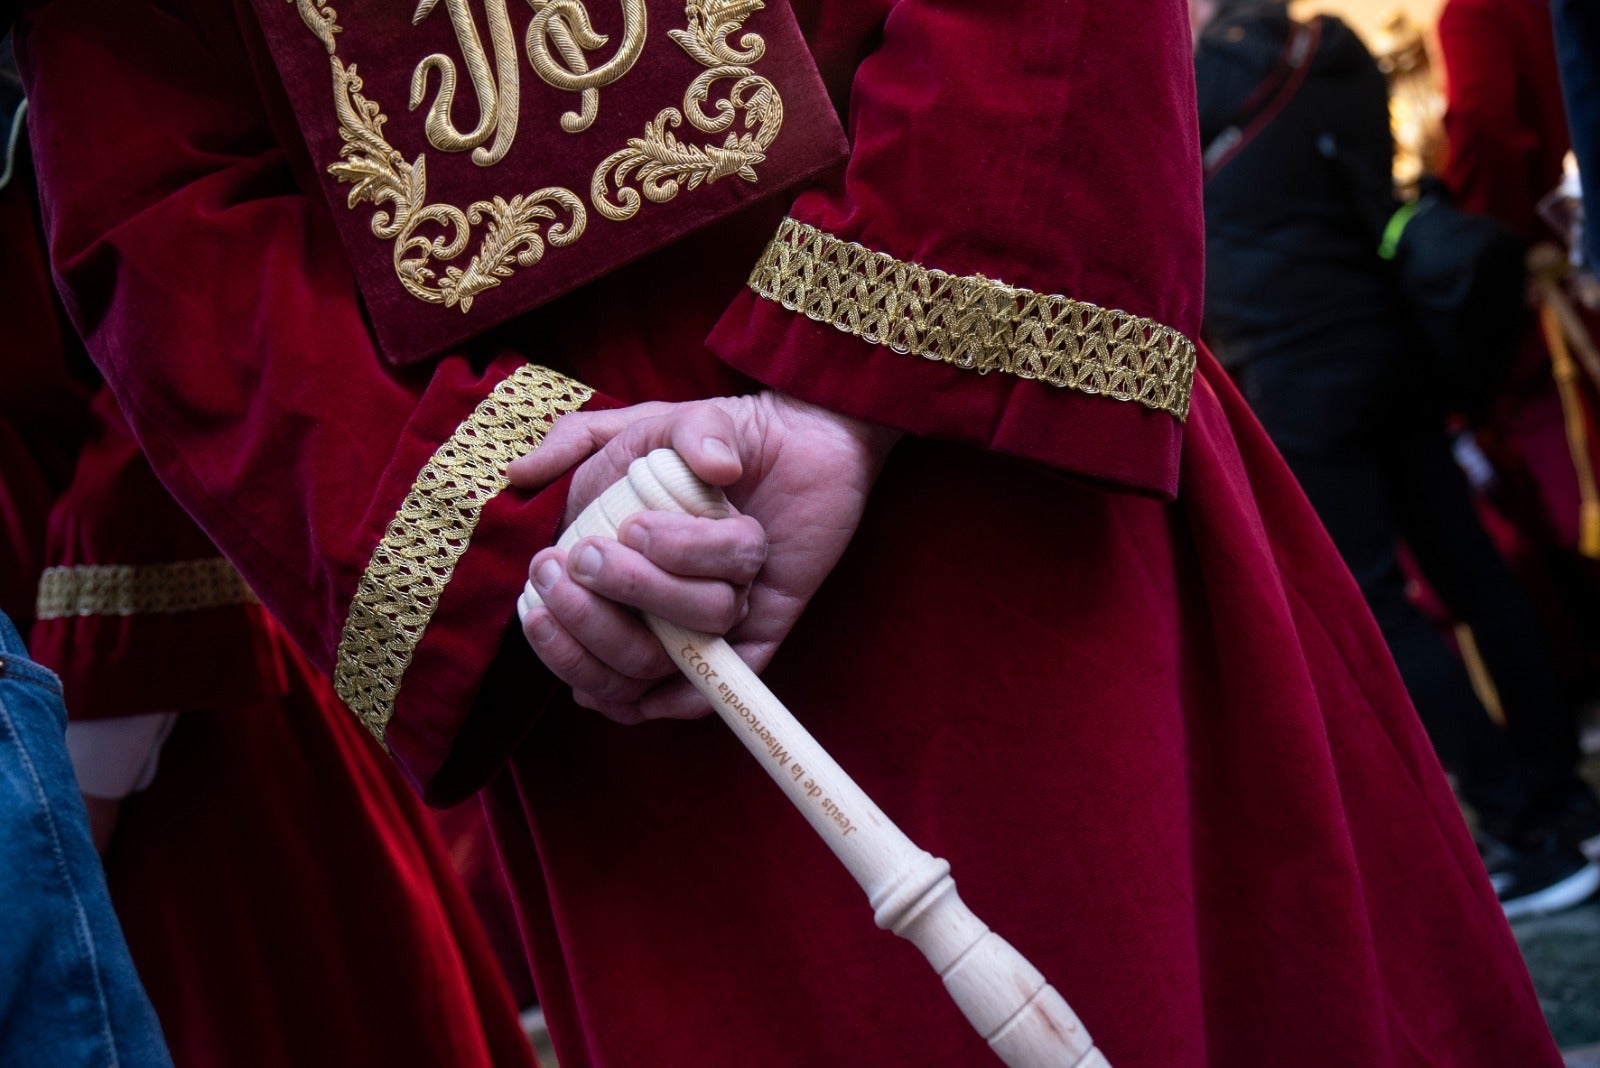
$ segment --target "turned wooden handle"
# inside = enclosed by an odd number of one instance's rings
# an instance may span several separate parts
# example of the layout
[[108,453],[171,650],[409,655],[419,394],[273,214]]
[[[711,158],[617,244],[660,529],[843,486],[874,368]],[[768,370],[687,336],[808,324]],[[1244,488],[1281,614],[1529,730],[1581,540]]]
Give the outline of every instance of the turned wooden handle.
[[[786,709],[721,637],[690,631],[647,615],[646,622],[681,669],[782,789],[867,893],[878,925],[915,943],[938,973],[958,1006],[1003,1062],[1013,1068],[1110,1068],[1071,1008],[1019,952],[980,921],[960,899],[946,862],[917,847],[873,802]],[[667,510],[717,518],[733,514],[721,492],[698,479],[675,452],[663,448],[633,462],[626,477],[610,487],[576,518],[556,544],[566,550],[590,535],[614,537],[623,518],[642,510]],[[518,603],[522,617],[541,600],[529,584]]]

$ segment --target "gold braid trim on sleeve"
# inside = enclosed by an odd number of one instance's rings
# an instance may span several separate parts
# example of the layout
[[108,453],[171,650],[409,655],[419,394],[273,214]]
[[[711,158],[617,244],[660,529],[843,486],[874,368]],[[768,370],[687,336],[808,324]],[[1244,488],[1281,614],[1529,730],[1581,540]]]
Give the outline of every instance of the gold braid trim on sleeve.
[[1194,343],[1177,331],[1152,320],[1060,296],[1009,286],[981,275],[959,276],[901,261],[790,218],[785,219],[751,274],[748,285],[760,296],[868,342],[984,374],[998,371],[1056,386],[1138,404],[1185,420],[1188,414],[1196,356]]
[[405,673],[458,562],[467,549],[483,508],[508,482],[506,470],[512,460],[537,446],[558,415],[580,409],[594,394],[591,389],[548,369],[529,364],[521,367],[499,383],[420,470],[410,490],[375,549],[352,600],[337,651],[334,678],[336,693],[381,744]]
[[39,583],[36,616],[40,620],[95,616],[129,616],[141,614],[174,614],[218,607],[259,603],[235,568],[224,559],[218,557],[198,560],[146,565],[82,565],[55,567],[44,570]]

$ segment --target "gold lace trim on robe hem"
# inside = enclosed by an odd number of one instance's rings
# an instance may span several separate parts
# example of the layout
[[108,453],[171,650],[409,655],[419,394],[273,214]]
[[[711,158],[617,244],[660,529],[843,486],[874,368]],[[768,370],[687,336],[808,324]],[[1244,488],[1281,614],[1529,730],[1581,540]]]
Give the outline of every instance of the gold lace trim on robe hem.
[[49,568],[43,572],[39,583],[36,616],[40,620],[95,616],[129,616],[141,614],[174,614],[218,607],[260,603],[236,570],[222,557],[179,562],[141,565],[80,565]]
[[350,605],[337,650],[334,683],[337,694],[381,744],[406,671],[457,564],[466,551],[485,504],[508,484],[506,469],[512,460],[536,447],[559,414],[578,410],[594,395],[591,389],[558,373],[532,364],[522,366],[500,382],[424,465],[372,554]]
[[758,295],[870,343],[985,374],[996,371],[1084,393],[1133,402],[1184,420],[1188,414],[1196,359],[1195,344],[1179,332],[1156,321],[1065,297],[1013,287],[981,275],[957,276],[905,262],[789,218],[783,222],[751,274],[748,285]]

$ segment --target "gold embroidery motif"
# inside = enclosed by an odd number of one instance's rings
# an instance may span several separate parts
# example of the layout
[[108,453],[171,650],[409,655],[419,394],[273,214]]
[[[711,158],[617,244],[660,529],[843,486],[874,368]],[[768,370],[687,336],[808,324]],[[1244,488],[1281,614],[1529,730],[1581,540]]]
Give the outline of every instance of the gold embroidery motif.
[[[445,0],[450,21],[463,55],[479,105],[479,124],[465,135],[455,127],[451,115],[457,78],[454,62],[440,52],[425,57],[413,72],[409,107],[415,111],[426,93],[429,70],[440,70],[440,91],[425,120],[425,133],[430,143],[443,151],[460,152],[473,149],[473,163],[486,167],[499,162],[508,152],[515,137],[520,105],[520,68],[505,0],[488,0],[485,6],[495,59],[495,71],[493,75],[467,0]],[[440,0],[419,0],[411,23],[418,25],[430,15]],[[495,142],[486,152],[480,145],[494,132]]]
[[689,0],[686,12],[689,24],[688,31],[672,31],[668,34],[703,66],[712,67],[719,65],[748,66],[760,60],[765,53],[764,40],[753,32],[740,39],[741,53],[727,43],[728,36],[740,29],[751,14],[764,8],[763,0]]
[[[759,35],[747,34],[740,41],[745,53],[735,52],[726,40],[752,13],[765,7],[761,0],[687,0],[688,30],[670,30],[668,35],[693,58],[710,69],[697,76],[684,95],[683,110],[667,107],[646,125],[644,137],[630,139],[627,147],[606,158],[593,173],[590,203],[605,217],[619,222],[632,218],[640,208],[640,193],[656,204],[672,200],[685,184],[689,190],[734,174],[753,184],[758,179],[754,168],[766,160],[765,152],[779,133],[783,117],[782,100],[772,83],[741,64],[761,58],[765,45]],[[729,131],[722,146],[685,144],[672,131],[686,118],[695,129],[712,135]],[[701,107],[710,99],[713,83],[734,78],[724,98],[716,102],[716,115],[706,115]],[[729,130],[741,114],[746,132],[740,135]],[[611,200],[611,186],[616,190],[616,201]]]
[[[584,235],[588,218],[580,196],[556,185],[506,199],[498,196],[461,207],[427,202],[425,153],[410,162],[384,138],[381,105],[365,97],[355,63],[346,65],[336,53],[337,14],[321,0],[289,0],[329,54],[342,147],[328,173],[351,186],[347,205],[373,204],[372,234],[393,243],[393,270],[406,291],[424,302],[470,311],[476,296],[542,259],[547,244],[561,249]],[[594,206],[604,217],[622,222],[638,213],[642,195],[657,204],[672,200],[679,192],[734,175],[752,183],[782,125],[782,101],[773,85],[747,67],[765,54],[765,44],[757,34],[744,34],[736,50],[726,39],[765,4],[760,0],[686,0],[686,29],[667,33],[706,69],[686,89],[682,110],[665,108],[624,149],[607,157],[593,173],[590,192]],[[480,106],[480,124],[463,134],[450,118],[457,80],[455,65],[443,54],[428,55],[413,72],[410,107],[421,105],[432,69],[440,71],[440,88],[424,123],[429,142],[444,151],[472,151],[475,164],[490,167],[508,152],[518,124],[519,79],[505,0],[487,0],[497,82],[465,0],[445,0]],[[598,114],[598,89],[621,78],[637,60],[646,42],[645,0],[623,0],[625,30],[617,55],[592,71],[583,52],[607,44],[606,36],[594,33],[582,0],[529,0],[536,12],[524,42],[531,64],[548,84],[580,93],[580,111],[566,113],[561,123],[570,133],[586,129]],[[672,131],[685,119],[706,134],[728,134],[720,146],[681,143]],[[433,262],[453,260],[467,250],[477,225],[486,224],[477,253],[464,269],[448,265],[438,280]],[[418,0],[412,22],[428,18],[440,0]],[[734,82],[708,116],[714,83]],[[745,133],[731,131],[741,115]],[[492,132],[497,136],[487,150],[482,145]],[[551,54],[547,39],[566,67]]]
[[753,270],[748,286],[759,295],[865,341],[984,374],[998,371],[1064,388],[1132,402],[1185,419],[1188,414],[1196,357],[1194,344],[1177,331],[1152,320],[1059,296],[1008,286],[980,275],[956,276],[899,260],[787,218]]
[[508,484],[505,471],[511,460],[537,446],[557,416],[581,408],[594,391],[558,373],[529,364],[502,380],[426,463],[374,551],[350,604],[337,652],[334,681],[337,694],[381,743],[404,675],[459,559],[466,552],[484,505]]
[[[582,235],[587,221],[581,199],[562,187],[548,187],[507,201],[499,197],[472,204],[466,212],[450,204],[426,204],[425,155],[410,164],[382,138],[385,119],[378,106],[361,94],[362,83],[353,64],[347,69],[335,54],[331,58],[335,88],[335,107],[341,123],[341,161],[327,168],[337,179],[354,184],[347,201],[351,209],[363,202],[390,206],[374,212],[371,229],[379,239],[393,240],[395,272],[408,292],[425,301],[470,310],[474,297],[514,273],[514,265],[529,268],[543,257],[545,240],[559,248],[571,244]],[[478,253],[464,271],[451,265],[435,287],[432,259],[455,259],[470,242],[472,226],[489,219]],[[568,212],[569,222],[551,224],[542,236],[541,223],[557,218],[552,204]],[[416,232],[425,222],[442,228],[445,233],[431,238]]]
[[336,21],[336,12],[321,0],[293,0],[302,19],[326,49],[330,55],[335,51],[334,35],[341,30]]
[[49,568],[43,572],[39,585],[36,614],[39,620],[92,616],[129,616],[139,614],[173,614],[218,607],[259,603],[236,570],[222,557],[191,561],[144,565],[81,565]]
[[[560,123],[568,133],[578,133],[592,125],[598,115],[600,88],[620,80],[633,66],[643,51],[647,32],[647,14],[644,0],[623,0],[623,40],[616,55],[600,67],[589,69],[585,52],[597,49],[609,42],[607,36],[595,33],[583,0],[531,0],[538,12],[526,33],[525,44],[530,63],[546,83],[559,89],[580,92],[581,111],[566,113]],[[566,66],[561,66],[551,54],[546,40],[553,42]]]

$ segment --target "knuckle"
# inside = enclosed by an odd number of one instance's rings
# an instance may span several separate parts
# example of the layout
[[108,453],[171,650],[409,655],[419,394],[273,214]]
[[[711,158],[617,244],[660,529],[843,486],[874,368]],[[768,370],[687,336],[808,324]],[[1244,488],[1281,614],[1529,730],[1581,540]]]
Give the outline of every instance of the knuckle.
[[620,662],[615,665],[622,674],[638,680],[651,679],[661,676],[661,661],[662,657],[659,646],[641,642],[630,644],[623,650],[618,658]]
[[575,689],[573,693],[574,703],[581,707],[605,714],[609,714],[612,703],[589,691]]
[[596,586],[603,586],[606,593],[613,599],[636,605],[646,586],[644,577],[636,567],[624,565],[622,566],[608,566],[602,571]]
[[565,582],[553,589],[552,597],[546,602],[552,613],[567,630],[579,639],[595,626],[597,595],[571,582]]
[[588,687],[589,691],[601,700],[611,703],[630,703],[637,699],[645,687],[638,680],[630,678],[622,674],[608,671],[598,678]]
[[715,596],[711,611],[711,617],[718,631],[725,632],[733,627],[742,619],[742,595],[731,587],[723,586]]
[[767,561],[768,549],[766,541],[764,537],[758,541],[748,543],[741,549],[738,560],[739,574],[746,582],[752,579],[761,571]]
[[552,641],[538,650],[539,657],[557,677],[570,685],[576,686],[582,683],[586,658],[584,652],[569,639]]

